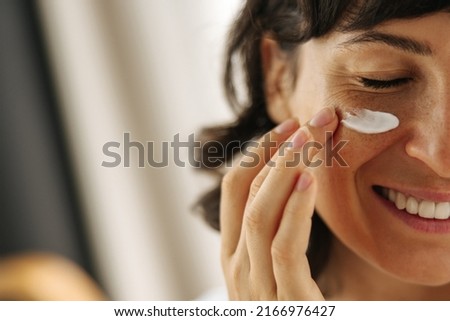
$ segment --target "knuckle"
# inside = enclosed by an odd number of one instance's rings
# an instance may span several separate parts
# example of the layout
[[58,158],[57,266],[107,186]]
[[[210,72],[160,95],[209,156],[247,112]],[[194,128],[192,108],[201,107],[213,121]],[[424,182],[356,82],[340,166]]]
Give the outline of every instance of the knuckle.
[[246,213],[244,218],[245,226],[248,232],[256,232],[261,230],[264,225],[264,221],[262,218],[261,211],[257,205],[256,204],[252,204],[248,209]]
[[286,169],[291,168],[294,166],[299,164],[299,159],[300,153],[296,151],[290,150],[289,149],[282,157],[278,157],[278,158],[271,170],[275,176],[285,176],[286,174]]
[[242,271],[240,269],[234,268],[232,269],[231,269],[229,273],[229,277],[230,281],[234,284],[239,284],[241,279],[242,273]]
[[251,287],[249,288],[251,300],[263,301],[274,300],[278,299],[277,298],[277,287],[276,282],[272,279],[266,278],[262,279],[261,277],[256,278],[250,276],[250,281]]
[[241,283],[244,275],[244,267],[242,262],[238,260],[234,260],[234,262],[231,262],[228,266],[228,273],[227,273],[229,281],[233,284],[237,284]]
[[265,178],[262,174],[258,174],[253,180],[250,187],[249,194],[249,198],[250,200],[255,198],[263,183],[265,179]]
[[289,250],[289,247],[287,247],[283,244],[277,243],[279,242],[274,242],[271,247],[271,251],[272,259],[277,265],[284,266],[288,266],[293,264],[296,258],[295,257],[294,252]]

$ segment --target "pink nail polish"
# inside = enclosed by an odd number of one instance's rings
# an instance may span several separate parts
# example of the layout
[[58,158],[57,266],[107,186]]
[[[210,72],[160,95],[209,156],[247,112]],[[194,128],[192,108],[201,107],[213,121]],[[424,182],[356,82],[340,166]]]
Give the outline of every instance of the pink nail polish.
[[331,123],[334,118],[335,113],[333,109],[329,108],[325,108],[321,110],[310,120],[309,124],[310,126],[318,128],[323,127]]
[[307,172],[303,172],[299,178],[296,185],[296,189],[299,191],[304,191],[308,189],[312,182],[312,175]]
[[274,132],[278,134],[286,134],[291,132],[297,128],[297,122],[293,119],[288,119],[283,122],[276,127],[275,126]]
[[296,149],[300,149],[307,141],[308,140],[308,136],[305,132],[304,129],[300,129],[295,135],[292,140],[292,148]]

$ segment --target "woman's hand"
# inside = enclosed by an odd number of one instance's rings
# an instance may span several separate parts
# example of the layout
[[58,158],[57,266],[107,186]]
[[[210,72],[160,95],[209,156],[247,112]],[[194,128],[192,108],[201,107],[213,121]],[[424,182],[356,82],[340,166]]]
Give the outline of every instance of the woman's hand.
[[[314,141],[324,146],[326,133],[336,131],[338,120],[334,109],[326,108],[321,111],[306,125],[300,128],[296,121],[288,120],[264,136],[260,141],[256,150],[246,154],[240,161],[223,179],[221,206],[222,263],[230,299],[235,300],[324,300],[323,296],[315,281],[311,277],[310,269],[306,254],[311,228],[311,219],[314,209],[317,190],[317,184],[312,173],[307,164],[318,151],[316,143],[313,148],[304,148]],[[289,137],[291,147],[279,148]],[[275,142],[274,146],[268,148],[268,142]],[[259,161],[255,164],[256,155]]]

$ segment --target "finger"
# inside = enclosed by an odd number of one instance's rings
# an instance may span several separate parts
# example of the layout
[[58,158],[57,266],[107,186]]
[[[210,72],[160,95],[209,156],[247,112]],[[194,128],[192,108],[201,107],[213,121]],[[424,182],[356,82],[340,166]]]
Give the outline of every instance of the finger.
[[[313,135],[306,126],[300,129],[292,140],[291,148],[286,148],[283,154],[277,153],[275,166],[269,170],[257,193],[251,193],[255,195],[253,199],[249,201],[244,219],[245,223],[244,227],[247,241],[247,249],[250,260],[250,273],[254,286],[258,288],[256,292],[268,299],[272,296],[276,286],[275,280],[270,279],[273,273],[271,247],[283,212],[299,174],[306,166],[303,161],[303,157],[311,157],[316,151],[312,149],[305,149],[307,143],[313,141]],[[327,130],[335,130],[337,126],[337,118],[333,109],[326,109],[317,114],[322,118],[321,129],[323,134]],[[325,135],[319,135],[319,143],[323,144],[325,140]],[[316,135],[320,133],[318,128],[314,127]],[[267,170],[267,165],[263,172]]]
[[287,203],[277,232],[274,239],[271,250],[274,274],[277,285],[277,295],[280,300],[324,300],[323,296],[315,281],[312,278],[309,263],[306,255],[312,223],[311,219],[314,211],[315,199],[317,191],[317,186],[312,175],[305,170],[300,176]]
[[317,167],[321,165],[322,161],[315,161],[314,158],[323,148],[333,135],[338,126],[339,122],[335,109],[327,107],[318,112],[315,116],[302,127],[307,131],[307,133],[311,138],[304,148],[305,150],[302,155],[303,159],[302,160],[303,164],[307,166]]
[[222,252],[227,256],[232,254],[236,249],[240,236],[243,214],[248,196],[251,183],[257,174],[276,151],[282,142],[284,142],[299,126],[297,121],[290,119],[281,124],[273,130],[262,137],[259,141],[254,144],[254,148],[246,153],[239,162],[239,164],[228,173],[225,176],[222,181],[221,195],[220,214],[222,245]]
[[309,139],[303,130],[298,132],[304,135],[296,136],[295,148],[286,148],[283,154],[277,156],[275,166],[270,169],[256,195],[248,202],[244,218],[244,225],[242,229],[246,239],[246,244],[240,243],[238,247],[238,252],[243,252],[247,251],[250,261],[250,281],[255,294],[255,298],[261,300],[270,300],[276,298],[277,288],[272,265],[271,246],[279,224],[283,210],[288,200],[294,186],[299,170],[297,167],[288,165],[298,153],[303,145]]
[[[250,272],[251,267],[249,257],[246,237],[245,224],[241,228],[239,240],[236,250],[229,263],[225,262],[230,260],[230,258],[226,258],[224,263],[230,271],[228,273],[234,281],[228,286],[230,299],[249,300],[270,300],[275,298],[276,290],[275,282],[272,273],[266,275],[265,279],[255,279],[250,276],[255,275]],[[266,176],[275,163],[279,153],[275,153],[253,180],[249,191],[249,195],[247,201],[247,205],[254,198],[260,186],[264,181]],[[262,291],[254,285],[257,285],[264,283],[266,289],[270,283],[272,286],[272,291]]]
[[[236,183],[226,186],[227,180],[222,186],[223,200],[221,205],[222,239],[222,266],[225,273],[229,297],[231,299],[249,300],[251,298],[249,280],[248,276],[250,267],[248,254],[246,246],[242,246],[236,251],[237,243],[246,244],[245,233],[242,232],[241,223],[245,205],[239,205],[245,203],[245,199],[249,193],[248,186],[253,178],[254,172],[258,172],[262,166],[263,167],[283,141],[298,128],[298,122],[291,120],[282,124],[267,134],[259,140],[258,144],[260,148],[256,148],[253,153],[245,155],[241,160],[240,164],[248,164],[255,159],[249,159],[256,154],[255,158],[264,161],[250,166],[241,166],[234,170],[233,177],[240,179]],[[227,195],[227,191],[233,193],[233,195]],[[246,183],[246,179],[250,180]]]
[[[228,292],[228,296],[230,300],[251,300],[250,285],[249,274],[250,268],[250,264],[248,254],[246,248],[238,247],[238,250],[230,257],[226,257],[222,256],[222,266],[225,277]],[[245,233],[243,236],[242,242],[245,242]]]
[[[239,249],[233,259],[233,261],[238,263],[231,264],[231,273],[234,283],[231,288],[236,287],[236,285],[248,285],[248,287],[239,291],[235,288],[233,292],[237,291],[238,295],[248,295],[252,298],[265,299],[273,299],[276,290],[276,286],[271,267],[270,245],[260,247],[269,250],[263,252],[257,249],[258,246],[254,247],[246,241],[245,228],[242,228],[240,234],[238,229],[235,233],[240,236],[236,239],[241,239]],[[253,191],[252,195],[256,194],[260,186],[264,183],[266,173],[264,172],[253,179],[252,189]],[[249,251],[256,253],[251,264],[249,264]],[[328,126],[324,125],[324,128],[335,129],[337,121],[332,125]],[[274,203],[284,206],[285,200],[274,201]],[[250,281],[246,278],[250,266]],[[275,162],[278,157],[277,155],[271,157]],[[302,131],[305,140],[307,131]],[[268,165],[266,163],[264,171],[267,171]],[[264,285],[262,290],[257,285]],[[267,153],[265,153],[265,161],[267,161]],[[287,190],[291,190],[293,186],[289,186]],[[239,224],[242,220],[241,216],[238,220]],[[268,226],[276,227],[273,223]],[[289,193],[282,193],[282,195],[289,195]],[[253,247],[257,251],[250,251]],[[298,143],[298,138],[293,141]],[[264,255],[257,255],[261,252]],[[235,212],[244,212],[240,210]],[[252,293],[248,293],[249,289]]]
[[[318,112],[313,118],[304,125],[303,125],[301,129],[307,137],[307,141],[301,152],[301,155],[296,155],[302,157],[301,162],[303,165],[308,166],[312,164],[314,165],[317,163],[312,163],[314,157],[323,147],[330,138],[338,126],[338,119],[335,110],[327,107]],[[254,188],[250,192],[248,202],[251,202],[271,169],[273,168],[279,155],[284,153],[284,149],[292,146],[292,142],[295,136],[295,134],[289,138],[287,142],[283,143],[278,150],[266,164],[262,170],[258,173],[253,182]],[[295,166],[300,161],[300,157],[295,157],[292,162],[287,163],[288,166]]]
[[[290,119],[281,124],[254,144],[255,150],[247,152],[236,167],[224,177],[222,187],[222,198],[228,201],[221,204],[221,214],[230,212],[241,213],[235,209],[240,209],[247,201],[249,194],[249,190],[247,186],[254,180],[253,196],[255,194],[264,180],[270,168],[273,167],[274,161],[269,159],[274,155],[280,146],[293,131],[299,127],[297,121]],[[330,108],[324,108],[311,119],[304,128],[305,132],[308,136],[313,138],[309,143],[314,144],[308,146],[306,159],[310,159],[317,152],[319,148],[315,148],[315,144],[323,145],[326,138],[325,132],[332,132],[337,128],[338,120],[334,109]],[[221,216],[221,222],[241,222],[243,217],[234,217],[227,215]],[[236,226],[233,233],[223,233],[226,235],[233,235],[235,240],[239,234],[240,226]],[[264,167],[263,174],[255,179],[255,175]],[[235,197],[226,197],[231,193]],[[230,225],[223,224],[225,229]],[[227,240],[224,239],[226,247],[228,244]],[[229,244],[236,244],[233,241]],[[270,166],[266,166],[268,162]]]

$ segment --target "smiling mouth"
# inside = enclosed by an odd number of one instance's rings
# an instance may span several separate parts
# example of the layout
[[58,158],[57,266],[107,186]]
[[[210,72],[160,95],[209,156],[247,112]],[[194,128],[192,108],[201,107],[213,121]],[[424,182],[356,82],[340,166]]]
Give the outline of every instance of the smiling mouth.
[[445,220],[449,219],[450,215],[450,202],[436,202],[429,200],[419,199],[410,195],[408,195],[392,189],[380,186],[374,186],[373,188],[376,193],[382,197],[395,205],[397,209],[405,212],[411,215],[417,215],[423,218],[428,219]]

